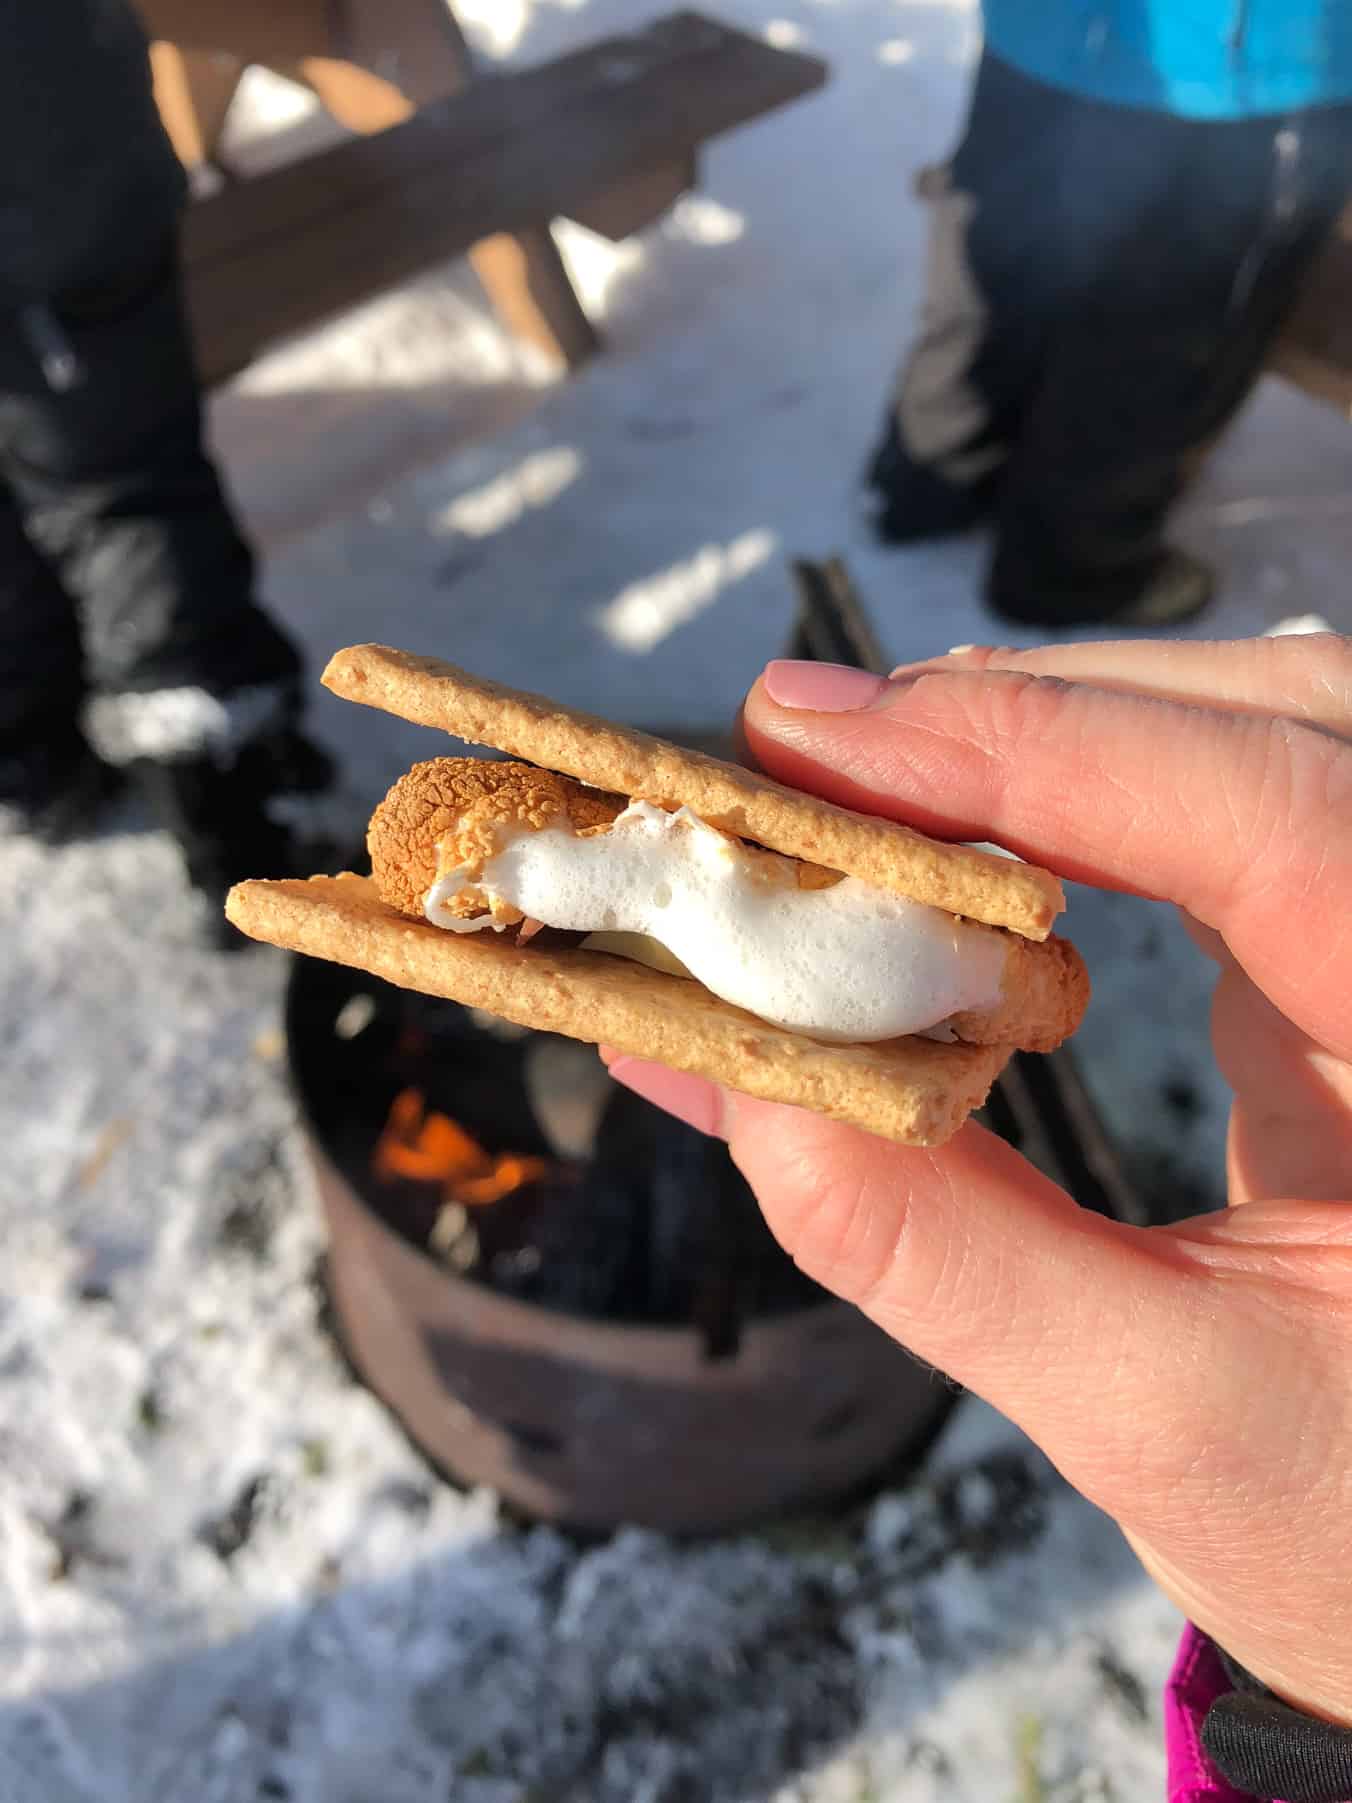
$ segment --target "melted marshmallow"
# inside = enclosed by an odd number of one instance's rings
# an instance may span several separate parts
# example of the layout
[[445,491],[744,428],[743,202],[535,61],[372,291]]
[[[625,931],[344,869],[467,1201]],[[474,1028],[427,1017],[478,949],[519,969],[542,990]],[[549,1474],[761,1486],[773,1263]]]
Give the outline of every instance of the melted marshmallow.
[[[584,932],[607,930],[648,935],[662,943],[711,992],[763,1019],[825,1040],[876,1041],[933,1028],[958,1011],[989,1011],[1000,1003],[1005,948],[996,934],[928,905],[891,894],[850,876],[825,889],[800,890],[790,860],[751,859],[685,808],[674,814],[636,801],[603,833],[581,839],[564,825],[516,834],[484,865],[475,885],[552,928]],[[477,931],[492,924],[490,917],[456,918],[446,906],[468,879],[462,870],[442,876],[426,897],[426,918],[458,932]]]

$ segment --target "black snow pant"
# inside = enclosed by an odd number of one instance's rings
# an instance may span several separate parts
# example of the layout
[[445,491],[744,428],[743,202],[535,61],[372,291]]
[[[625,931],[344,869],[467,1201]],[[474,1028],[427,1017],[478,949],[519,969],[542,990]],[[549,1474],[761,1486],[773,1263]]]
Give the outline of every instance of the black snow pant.
[[902,531],[922,535],[928,513],[938,529],[991,507],[997,516],[990,599],[1009,616],[1052,624],[1104,618],[1136,597],[1159,561],[1165,517],[1203,453],[1259,377],[1303,280],[1352,189],[1352,107],[1338,106],[1232,122],[1204,122],[1083,99],[1034,80],[988,54],[979,67],[966,131],[950,163],[921,177],[932,218],[927,288],[919,334],[900,376],[874,480],[893,495]]
[[295,647],[254,601],[254,563],[204,445],[200,398],[178,281],[177,234],[185,182],[154,108],[145,40],[125,0],[0,0],[0,631],[0,801],[25,798],[83,755],[82,727],[109,761],[212,759],[227,764],[253,736],[287,724],[297,712],[300,666]]

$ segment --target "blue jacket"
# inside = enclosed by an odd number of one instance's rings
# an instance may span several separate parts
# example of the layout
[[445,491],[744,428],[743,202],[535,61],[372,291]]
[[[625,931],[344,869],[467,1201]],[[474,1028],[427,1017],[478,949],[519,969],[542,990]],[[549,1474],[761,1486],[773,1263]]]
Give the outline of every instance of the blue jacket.
[[1039,80],[1090,98],[1202,119],[1235,119],[1352,101],[1352,0],[985,0],[986,46],[993,54]]

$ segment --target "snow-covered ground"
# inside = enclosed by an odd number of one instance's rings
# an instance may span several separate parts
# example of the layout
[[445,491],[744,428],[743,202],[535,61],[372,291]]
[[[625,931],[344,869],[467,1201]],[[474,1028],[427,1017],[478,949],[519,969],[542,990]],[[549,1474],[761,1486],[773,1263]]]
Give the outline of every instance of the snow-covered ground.
[[[167,846],[127,814],[97,844],[57,854],[8,847],[0,861],[4,1298],[0,1313],[0,1803],[529,1803],[771,1803],[1159,1796],[1158,1689],[1177,1624],[1104,1520],[1065,1489],[1019,1436],[976,1404],[963,1405],[924,1474],[860,1510],[688,1548],[631,1531],[590,1548],[500,1522],[491,1496],[462,1496],[434,1482],[378,1405],[352,1382],[318,1326],[313,1272],[321,1241],[279,1066],[282,961],[262,952],[224,961],[200,950]],[[946,0],[718,0],[721,16],[831,59],[828,90],[711,148],[701,190],[640,242],[612,248],[569,229],[565,245],[608,338],[605,357],[563,384],[499,334],[463,265],[436,272],[272,356],[214,402],[214,428],[236,492],[267,555],[267,593],[317,657],[347,640],[383,637],[646,723],[722,724],[789,624],[788,556],[843,551],[898,659],[992,636],[977,599],[980,541],[884,555],[856,519],[854,485],[918,293],[923,227],[908,173],[951,140],[976,39],[969,8]],[[1226,587],[1206,632],[1245,633],[1311,608],[1352,629],[1352,432],[1331,412],[1267,383],[1225,443],[1181,519],[1179,536],[1220,563]],[[1217,1172],[1223,1098],[1206,1068],[1205,973],[1164,914],[1124,899],[1076,897],[1071,927],[1093,963],[1098,1002],[1077,1044],[1106,1110],[1144,1169],[1204,1193]],[[532,60],[648,17],[629,0],[478,0],[464,13],[488,56]],[[318,697],[313,718],[347,759],[355,809],[426,746],[416,730]],[[254,83],[250,117],[286,125],[285,97]]]

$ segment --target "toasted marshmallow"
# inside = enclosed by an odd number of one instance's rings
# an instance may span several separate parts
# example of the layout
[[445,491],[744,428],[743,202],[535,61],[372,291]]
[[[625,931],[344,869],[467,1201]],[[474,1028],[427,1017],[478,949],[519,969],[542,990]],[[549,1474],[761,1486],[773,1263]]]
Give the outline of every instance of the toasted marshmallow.
[[822,888],[800,888],[796,863],[769,853],[748,851],[683,808],[673,814],[642,801],[631,803],[606,830],[579,837],[566,822],[503,834],[493,855],[474,870],[455,868],[440,875],[426,896],[425,913],[431,923],[461,933],[502,926],[489,913],[466,919],[451,908],[466,885],[536,921],[568,931],[640,934],[656,940],[713,994],[763,1019],[824,1041],[879,1041],[932,1029],[957,1014],[995,1009],[1001,1002],[1006,946],[999,933],[849,877]]

